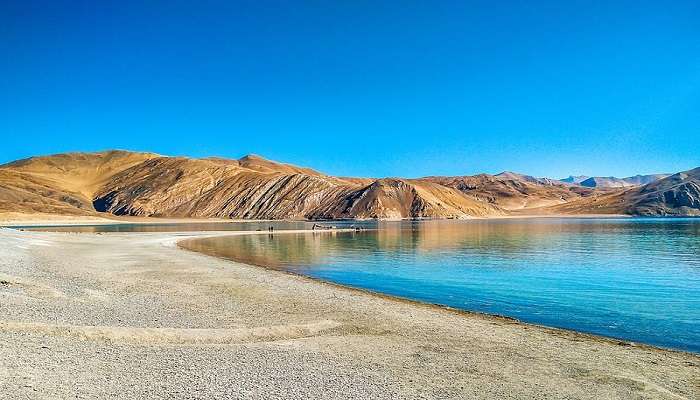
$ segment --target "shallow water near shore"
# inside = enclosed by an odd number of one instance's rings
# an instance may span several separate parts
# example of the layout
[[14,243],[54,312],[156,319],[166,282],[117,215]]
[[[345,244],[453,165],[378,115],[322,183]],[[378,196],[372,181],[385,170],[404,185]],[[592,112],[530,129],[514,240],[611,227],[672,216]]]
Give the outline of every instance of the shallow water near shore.
[[449,306],[465,310],[504,315],[534,323],[700,353],[700,219],[571,219],[544,218],[458,221],[415,221],[375,223],[376,230],[357,232],[296,233],[218,237],[190,240],[186,248],[247,263],[281,269],[345,285],[415,300]]
[[[285,230],[312,229],[312,222],[269,222],[124,224],[52,227],[26,227],[31,230],[84,232],[264,231],[263,234],[187,240],[186,248],[246,263],[281,269],[311,277],[400,297],[473,311],[510,316],[524,321],[700,353],[700,219],[626,218],[523,218],[461,221],[403,221],[399,222],[355,221],[325,222],[321,225],[340,228],[359,227],[368,229],[361,232],[280,233]],[[273,235],[266,232],[272,225]]]

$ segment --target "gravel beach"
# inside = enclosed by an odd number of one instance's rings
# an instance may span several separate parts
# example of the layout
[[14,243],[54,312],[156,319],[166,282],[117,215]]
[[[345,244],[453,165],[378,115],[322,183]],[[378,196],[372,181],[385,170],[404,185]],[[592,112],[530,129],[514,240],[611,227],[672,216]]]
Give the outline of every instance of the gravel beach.
[[193,399],[364,399],[700,399],[700,356],[526,324],[502,318],[460,312],[379,296],[280,272],[220,259],[178,248],[177,241],[213,233],[122,233],[100,234],[50,233],[0,229],[0,399],[152,399],[156,398]]

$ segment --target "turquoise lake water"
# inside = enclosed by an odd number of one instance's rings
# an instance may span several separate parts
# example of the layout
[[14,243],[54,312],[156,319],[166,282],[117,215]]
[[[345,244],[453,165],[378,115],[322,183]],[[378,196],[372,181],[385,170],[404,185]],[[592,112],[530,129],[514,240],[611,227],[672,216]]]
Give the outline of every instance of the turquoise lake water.
[[320,279],[406,298],[473,311],[504,315],[534,323],[700,353],[700,219],[567,219],[544,218],[491,220],[365,223],[372,230],[360,232],[264,234],[200,239],[190,242],[188,248],[248,263],[283,269]]

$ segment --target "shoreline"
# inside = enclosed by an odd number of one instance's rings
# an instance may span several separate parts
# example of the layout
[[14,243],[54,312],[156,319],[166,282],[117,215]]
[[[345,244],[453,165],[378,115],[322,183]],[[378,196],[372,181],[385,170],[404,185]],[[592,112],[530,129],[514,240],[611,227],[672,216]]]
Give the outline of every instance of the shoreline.
[[[289,275],[308,280],[317,284],[326,285],[342,290],[357,292],[391,301],[410,304],[416,306],[445,311],[468,317],[480,317],[513,323],[550,331],[554,333],[581,336],[591,340],[597,340],[617,345],[622,345],[641,348],[645,347],[652,350],[676,352],[700,357],[700,353],[676,348],[666,347],[640,342],[635,342],[628,339],[614,337],[570,329],[550,326],[521,320],[517,318],[499,314],[462,309],[441,304],[428,302],[347,285],[267,265],[253,263],[215,255],[186,247],[186,242],[202,239],[229,236],[238,236],[260,234],[268,234],[268,232],[248,231],[239,231],[237,232],[221,232],[215,235],[206,235],[178,240],[175,244],[179,249],[204,255],[233,263]],[[293,230],[276,231],[275,234],[314,233],[351,232],[347,229],[335,229],[327,231]]]
[[138,225],[183,224],[216,224],[282,222],[289,223],[293,222],[318,223],[347,222],[371,222],[432,221],[468,221],[514,219],[598,219],[641,218],[693,218],[692,216],[682,217],[667,216],[663,217],[645,216],[638,216],[623,214],[527,214],[499,215],[480,217],[474,217],[462,219],[438,218],[374,219],[300,220],[294,219],[258,220],[252,219],[191,218],[147,217],[117,216],[113,215],[97,216],[69,216],[59,215],[51,216],[11,218],[0,214],[0,227],[48,227],[71,226],[93,226],[133,224]]
[[[665,347],[618,337],[609,336],[561,327],[556,327],[525,321],[506,315],[462,309],[438,303],[433,303],[358,287],[354,287],[291,271],[257,263],[253,263],[215,255],[189,248],[185,245],[186,241],[215,237],[246,235],[271,234],[266,231],[174,231],[172,232],[162,232],[178,235],[187,234],[196,236],[177,240],[174,245],[182,250],[199,254],[233,263],[290,275],[311,281],[318,284],[328,285],[338,289],[358,292],[392,301],[404,302],[418,306],[438,309],[467,316],[476,316],[496,319],[552,331],[584,336],[589,339],[605,341],[615,344],[636,347],[645,347],[655,350],[677,352],[696,356],[700,354],[687,350],[669,347]],[[182,224],[197,224],[201,223],[220,224],[280,222],[319,222],[315,221],[281,220],[241,220],[197,219],[157,219],[157,222],[147,217],[147,221],[120,221],[120,224],[139,225]],[[472,220],[507,219],[579,218],[584,219],[649,218],[624,215],[601,215],[543,215],[503,216],[476,218]],[[354,228],[335,228],[320,230],[298,229],[276,230],[274,234],[291,234],[300,233],[309,234],[343,232],[354,232]],[[76,223],[61,225],[37,225],[36,227],[70,227],[110,225],[110,221],[103,224],[91,224]],[[34,227],[30,225],[0,225],[0,229],[16,229],[20,227]],[[354,221],[362,222],[367,220],[326,220],[321,222]],[[157,232],[128,232],[128,234],[157,234]],[[120,232],[106,232],[102,233],[84,232],[74,232],[92,234],[114,234]],[[455,221],[448,219],[424,219],[424,221]],[[72,232],[56,232],[60,233],[74,233]],[[397,222],[393,220],[386,220],[392,222]]]
[[627,345],[613,339],[384,296],[286,272],[234,262],[181,248],[177,243],[185,239],[242,234],[238,232],[68,234],[0,229],[0,303],[8,305],[0,319],[0,390],[13,397],[48,398],[82,397],[103,398],[185,397],[195,392],[204,397],[351,398],[488,398],[527,399],[535,397],[589,399],[595,398],[690,399],[700,395],[700,357],[691,353],[642,345]]
[[[192,249],[187,247],[185,242],[207,238],[228,236],[270,234],[266,231],[175,231],[171,232],[162,232],[178,235],[193,235],[193,237],[177,240],[174,245],[180,250],[196,253],[237,264],[289,275],[308,280],[317,284],[326,285],[342,290],[353,291],[391,301],[401,302],[423,307],[433,308],[469,317],[474,316],[485,318],[490,318],[552,331],[559,334],[563,333],[582,336],[588,339],[604,341],[614,344],[635,347],[646,347],[653,350],[677,352],[696,356],[700,354],[688,350],[651,344],[618,337],[604,335],[561,327],[550,326],[521,320],[517,318],[506,315],[462,309],[438,303],[433,303],[420,300],[347,285],[271,266],[223,257]],[[181,224],[197,224],[201,223],[220,224],[282,222],[319,222],[315,221],[281,220],[241,220],[197,219],[172,219],[166,218],[154,220],[146,217],[147,221],[120,221],[121,224],[140,225]],[[510,219],[580,218],[584,219],[649,218],[626,215],[535,215],[482,217],[471,220]],[[277,230],[273,234],[295,234],[299,233],[310,234],[346,232],[354,232],[354,228],[335,228],[321,230],[297,229]],[[110,221],[103,224],[87,224],[79,223],[60,225],[37,225],[37,227],[70,227],[110,225]],[[34,227],[30,225],[0,225],[0,229],[17,229],[17,227]],[[115,234],[120,232],[55,232],[62,233]],[[354,221],[361,222],[367,220],[325,220],[321,222]],[[159,232],[129,232],[126,234],[156,234]],[[455,221],[448,219],[421,219],[425,221]],[[391,222],[397,222],[393,220],[385,220]],[[34,231],[43,232],[39,229]]]

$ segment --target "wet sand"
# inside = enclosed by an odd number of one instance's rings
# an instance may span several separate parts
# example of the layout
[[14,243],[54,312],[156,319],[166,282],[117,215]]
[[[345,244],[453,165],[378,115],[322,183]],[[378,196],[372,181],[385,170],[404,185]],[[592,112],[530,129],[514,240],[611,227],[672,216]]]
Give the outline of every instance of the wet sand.
[[219,259],[177,248],[179,240],[213,233],[132,233],[86,234],[29,232],[0,229],[0,398],[112,398],[135,399],[166,398],[353,398],[604,399],[700,399],[700,356],[525,324],[497,317],[464,313],[378,296],[280,272]]

